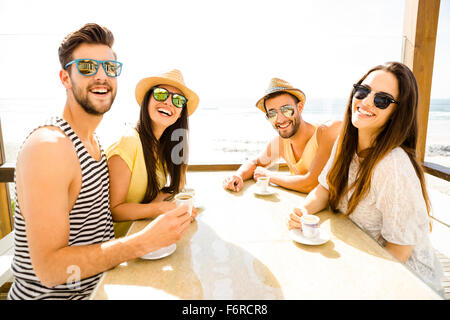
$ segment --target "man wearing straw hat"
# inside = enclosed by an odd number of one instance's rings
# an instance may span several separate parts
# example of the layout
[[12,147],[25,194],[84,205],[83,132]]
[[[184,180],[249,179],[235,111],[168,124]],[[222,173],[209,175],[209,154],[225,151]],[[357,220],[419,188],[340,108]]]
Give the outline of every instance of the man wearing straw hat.
[[[306,122],[302,117],[302,113],[306,99],[304,93],[299,89],[295,88],[288,82],[278,78],[272,78],[264,96],[256,102],[256,106],[266,114],[266,118],[270,121],[274,129],[278,132],[278,136],[269,142],[264,152],[255,159],[245,162],[234,175],[227,177],[223,182],[223,187],[228,190],[239,192],[243,186],[243,181],[252,177],[256,180],[260,177],[268,176],[271,182],[288,189],[306,193],[310,192],[318,183],[318,176],[327,162],[341,125],[341,121],[331,121],[318,125]],[[281,157],[285,160],[289,168],[291,175],[269,170],[267,169]]]

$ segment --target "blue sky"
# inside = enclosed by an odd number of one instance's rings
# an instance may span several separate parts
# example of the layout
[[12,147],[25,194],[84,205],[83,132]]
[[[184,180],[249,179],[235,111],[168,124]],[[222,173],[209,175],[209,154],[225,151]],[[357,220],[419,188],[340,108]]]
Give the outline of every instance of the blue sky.
[[[87,22],[95,22],[103,24],[112,30],[116,38],[115,49],[125,67],[119,83],[118,100],[127,103],[134,103],[134,87],[138,80],[147,76],[177,68],[183,72],[187,84],[199,94],[202,104],[213,104],[218,102],[254,100],[263,93],[272,77],[280,77],[301,88],[309,98],[346,98],[353,83],[372,66],[391,60],[400,60],[403,25],[404,0],[380,0],[362,1],[358,0],[268,1],[127,1],[93,1],[79,0],[75,2],[48,1],[0,0],[0,98],[65,98],[65,93],[58,79],[59,67],[57,49],[64,36]],[[441,5],[432,97],[450,98],[447,82],[450,66],[448,59],[450,55],[450,1],[441,1]]]

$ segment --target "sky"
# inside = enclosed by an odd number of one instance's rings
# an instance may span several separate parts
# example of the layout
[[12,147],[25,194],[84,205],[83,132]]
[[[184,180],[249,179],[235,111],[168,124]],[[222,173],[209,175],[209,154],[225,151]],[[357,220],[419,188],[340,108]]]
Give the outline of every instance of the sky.
[[[128,104],[134,104],[134,87],[140,79],[176,68],[182,71],[186,84],[200,95],[200,106],[257,100],[265,91],[272,77],[282,78],[303,90],[308,98],[346,98],[353,83],[373,66],[389,61],[401,59],[404,0],[321,0],[301,1],[297,0],[257,1],[203,1],[199,0],[181,1],[119,1],[115,0],[99,1],[48,1],[0,0],[0,99],[11,98],[35,99],[44,98],[65,98],[65,93],[58,77],[59,67],[57,49],[64,36],[88,22],[103,24],[113,32],[116,40],[114,48],[124,65],[116,100]],[[443,0],[441,4],[432,98],[450,98],[446,79],[450,70],[450,37],[450,1]]]

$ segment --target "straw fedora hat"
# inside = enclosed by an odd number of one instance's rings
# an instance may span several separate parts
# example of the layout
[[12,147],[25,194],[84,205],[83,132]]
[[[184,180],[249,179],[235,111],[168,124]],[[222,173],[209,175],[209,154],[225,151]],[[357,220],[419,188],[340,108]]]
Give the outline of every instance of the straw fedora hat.
[[264,96],[260,99],[257,101],[256,105],[259,109],[265,113],[266,113],[266,111],[264,107],[264,99],[271,93],[283,91],[291,94],[298,98],[304,104],[306,100],[305,94],[299,89],[295,88],[288,82],[284,80],[277,78],[272,78],[266,91]]
[[155,86],[160,85],[169,85],[177,88],[182,91],[188,100],[187,104],[188,116],[189,116],[197,109],[199,102],[199,98],[197,94],[193,91],[186,87],[182,73],[179,70],[175,69],[168,72],[161,74],[157,76],[153,76],[141,79],[136,85],[135,94],[136,100],[140,107],[144,98],[144,97],[148,90]]

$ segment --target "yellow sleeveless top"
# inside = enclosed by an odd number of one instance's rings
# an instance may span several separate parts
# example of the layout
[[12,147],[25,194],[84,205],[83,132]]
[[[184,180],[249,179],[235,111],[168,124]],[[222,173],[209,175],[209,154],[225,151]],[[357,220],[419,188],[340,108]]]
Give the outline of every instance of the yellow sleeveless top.
[[[129,187],[126,198],[126,203],[140,203],[144,198],[147,188],[148,181],[142,145],[138,133],[134,128],[122,136],[119,141],[112,144],[106,151],[106,155],[108,159],[115,155],[119,155],[126,163],[131,172],[131,178]],[[165,175],[163,166],[158,159],[156,166],[156,171],[159,187],[161,190],[166,184],[167,180]]]
[[282,143],[284,158],[289,168],[291,174],[296,175],[301,175],[306,174],[309,170],[314,159],[318,148],[317,137],[316,135],[318,126],[315,126],[315,130],[313,135],[307,143],[304,149],[303,153],[298,161],[296,162],[293,150],[289,139],[282,139]]

